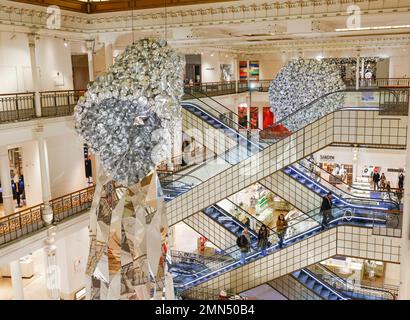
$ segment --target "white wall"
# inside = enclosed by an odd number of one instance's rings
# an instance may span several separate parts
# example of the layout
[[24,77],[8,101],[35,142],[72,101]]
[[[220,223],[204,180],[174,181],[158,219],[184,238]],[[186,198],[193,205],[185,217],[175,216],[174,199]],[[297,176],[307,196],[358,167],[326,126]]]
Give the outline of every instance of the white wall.
[[83,188],[87,187],[87,181],[85,177],[84,159],[83,152],[83,146],[79,137],[73,132],[72,134],[68,134],[47,138],[48,159],[50,176],[51,193],[52,199]]
[[408,53],[401,56],[394,56],[390,57],[390,61],[389,76],[391,78],[404,78],[402,77],[410,78],[410,58],[408,54]]
[[232,76],[231,81],[235,80],[236,70],[237,67],[235,63],[233,58],[223,53],[215,53],[211,57],[211,53],[205,52],[207,53],[202,54],[201,60],[201,64],[202,82],[221,82],[221,75],[220,64],[232,64]]
[[0,32],[0,93],[6,93],[32,91],[31,70],[30,55],[29,53],[28,40],[26,35],[21,33]]
[[[31,71],[30,53],[28,43],[28,38],[26,34],[6,32],[0,32],[0,93],[25,92],[33,90]],[[68,90],[73,88],[73,83],[70,44],[65,48],[63,39],[47,37],[41,37],[36,42],[36,59],[39,72],[40,81],[39,90],[43,91],[56,90]],[[63,77],[64,84],[62,86],[54,84],[58,71]]]
[[[69,90],[73,89],[73,82],[72,69],[70,45],[66,47],[64,45],[64,40],[62,39],[45,37],[41,37],[36,44],[36,49],[37,63],[40,70],[40,75],[41,79],[40,88],[41,91],[58,90]],[[56,85],[55,80],[58,73],[63,76],[63,85]]]
[[61,239],[56,241],[57,253],[56,252],[57,264],[60,268],[61,290],[61,297],[64,299],[73,299],[73,294],[77,291],[85,286],[85,272],[87,263],[89,247],[89,236],[88,228],[82,228],[82,229],[74,233],[68,235]]
[[[405,164],[405,150],[389,150],[387,153],[386,150],[358,148],[357,172],[359,177],[364,167],[367,166],[372,165],[381,167],[381,172],[385,173],[387,180],[391,182],[391,187],[397,187],[398,173],[392,172],[387,172],[387,168],[404,168]],[[319,162],[320,156],[321,154],[326,155],[335,155],[335,163],[348,164],[353,164],[353,153],[352,148],[333,147],[329,147],[315,153],[315,160]]]
[[22,158],[23,172],[25,183],[25,191],[27,206],[30,207],[42,203],[42,192],[41,187],[39,183],[41,178],[38,149],[37,141],[28,141],[20,145],[22,148]]

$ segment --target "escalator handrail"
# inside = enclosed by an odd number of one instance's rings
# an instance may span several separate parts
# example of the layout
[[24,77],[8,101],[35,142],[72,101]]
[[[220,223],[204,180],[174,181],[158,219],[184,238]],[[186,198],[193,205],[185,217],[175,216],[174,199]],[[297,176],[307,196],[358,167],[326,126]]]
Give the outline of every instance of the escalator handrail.
[[338,275],[328,268],[320,263],[319,263],[315,265],[322,269],[326,272],[333,278],[336,278],[338,282],[340,282],[347,288],[348,286],[362,288],[360,289],[371,291],[377,291],[385,293],[389,295],[395,300],[396,298],[394,294],[391,291],[381,288],[374,287],[361,285],[362,284],[351,283],[347,281],[343,278]]
[[[393,201],[379,200],[381,201],[373,200],[369,198],[360,197],[351,195],[335,186],[335,188],[348,195],[352,198],[349,199],[353,199],[355,198],[361,200],[365,202],[374,202],[374,201],[386,203],[391,203],[395,206],[398,207],[397,203]],[[294,165],[290,165],[290,167],[294,170],[300,175],[304,176],[305,179],[307,179],[320,188],[321,188],[328,192],[331,191],[328,187],[321,185],[315,181],[312,181],[312,179],[296,168],[295,169]],[[339,201],[344,200],[341,202],[346,202],[346,204],[351,206],[355,206],[359,208],[358,205],[353,203],[347,204],[349,197],[348,199],[344,199],[339,195],[333,192],[331,193],[340,198]],[[298,165],[300,165],[306,169],[308,169],[307,168],[300,164]],[[324,181],[328,182],[329,184],[331,183],[324,179]],[[390,210],[387,208],[383,209],[386,210]],[[376,210],[378,208],[371,208]]]
[[[350,107],[348,108],[343,108],[335,110],[323,116],[324,117],[334,113],[337,112],[344,111],[342,110],[347,109],[352,110],[352,108]],[[312,123],[313,122],[306,124],[306,126],[299,129],[296,131],[291,134],[296,134],[297,132],[306,129],[304,128]],[[206,164],[208,162],[204,162],[204,163],[197,167],[192,169],[189,173],[191,173],[200,167]],[[231,169],[233,167],[231,166],[216,174],[219,175],[224,173],[222,172],[224,172]],[[269,145],[271,146],[277,143],[285,138],[285,137],[275,140],[276,141],[272,143]],[[362,110],[366,110],[365,108],[361,107],[355,107],[357,108],[353,108],[354,110],[358,110],[358,111]],[[215,175],[210,177],[206,180],[203,180],[203,183],[204,182],[210,179],[215,176]],[[318,119],[316,119],[312,122],[320,120]],[[194,188],[198,186],[198,185],[194,186],[192,187]],[[218,156],[219,159],[222,156]],[[256,152],[254,155],[257,154]]]
[[[232,113],[238,117],[239,120],[239,115],[235,112],[231,110],[215,99],[207,94],[208,93],[201,92],[206,98],[211,100],[216,103],[223,108],[228,111]],[[247,121],[246,122],[248,126],[249,127],[245,127],[242,125],[233,121],[235,124],[242,128],[247,130],[247,131],[251,130],[249,128],[252,128],[251,122]],[[194,95],[190,94],[190,95],[207,105],[209,105],[206,103],[198,97],[195,97]],[[262,131],[261,129],[257,128],[253,129],[252,130],[257,130],[258,132]],[[232,121],[231,118],[230,121]]]
[[[317,225],[309,229],[305,230],[301,233],[293,236],[284,241],[284,243],[294,238],[298,238],[309,232],[315,231],[315,229],[321,228],[320,224]],[[338,216],[340,217],[335,218],[330,221],[329,222],[329,229],[332,227],[339,225],[338,221],[344,221],[344,217],[342,216]],[[214,274],[219,272],[223,269],[228,267],[232,264],[228,264],[220,267],[219,269],[213,270],[208,274],[201,275],[200,278],[204,278],[209,276],[210,274]],[[258,251],[248,255],[245,260],[248,260],[256,255],[260,255]],[[186,286],[193,282],[194,282],[199,279],[194,279],[196,280],[192,280],[187,283],[186,283],[181,286]],[[377,218],[373,217],[373,218],[362,217],[362,219],[369,220],[373,220],[373,221]],[[268,249],[275,247],[278,244],[272,244]],[[209,268],[201,271],[196,274],[202,273],[208,270],[209,270]],[[240,261],[236,260],[231,263],[237,263]],[[321,213],[316,214],[320,217],[321,217]],[[360,218],[360,215],[356,217]],[[236,251],[240,249],[238,248]],[[342,211],[343,209],[339,210]],[[310,218],[312,218],[311,215]],[[334,223],[337,222],[337,224]]]
[[[336,180],[341,181],[342,184],[347,186],[349,188],[362,191],[373,191],[375,190],[368,189],[364,189],[356,187],[353,186],[348,184],[341,180],[337,177],[331,173],[328,172],[324,169],[311,160],[307,158],[306,158],[302,160],[305,160],[312,164],[320,170],[324,172],[330,176],[334,177]],[[394,193],[394,190],[401,190],[398,188],[391,188],[391,193]],[[387,191],[381,190],[383,191],[377,190],[380,192],[385,193],[389,192]],[[305,169],[309,170],[310,169],[302,165]],[[345,194],[346,192],[341,189]],[[391,201],[395,203],[395,201],[391,200]],[[336,188],[340,189],[341,188],[336,187]]]
[[[345,300],[351,300],[345,297],[334,289],[331,285],[320,279],[316,275],[306,268],[302,268],[300,271],[305,273],[309,275],[312,278],[334,294],[338,296],[340,299]],[[294,277],[297,281],[297,278],[292,275],[294,274],[291,274],[293,278]],[[307,289],[311,290],[310,288]]]

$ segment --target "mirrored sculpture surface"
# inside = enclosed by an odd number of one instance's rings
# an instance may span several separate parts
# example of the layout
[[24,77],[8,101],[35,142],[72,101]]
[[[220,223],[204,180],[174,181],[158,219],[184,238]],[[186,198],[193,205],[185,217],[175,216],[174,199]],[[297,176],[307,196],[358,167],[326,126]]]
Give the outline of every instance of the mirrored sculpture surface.
[[93,152],[99,155],[103,170],[99,174],[91,211],[90,230],[91,242],[86,274],[91,278],[91,299],[151,299],[162,298],[163,288],[167,299],[173,299],[173,282],[166,263],[170,261],[167,239],[168,230],[163,196],[159,180],[155,170],[156,165],[170,157],[176,130],[181,124],[181,109],[183,60],[162,40],[144,39],[127,47],[109,70],[90,85],[84,97],[80,99],[75,109],[76,129],[90,147]]

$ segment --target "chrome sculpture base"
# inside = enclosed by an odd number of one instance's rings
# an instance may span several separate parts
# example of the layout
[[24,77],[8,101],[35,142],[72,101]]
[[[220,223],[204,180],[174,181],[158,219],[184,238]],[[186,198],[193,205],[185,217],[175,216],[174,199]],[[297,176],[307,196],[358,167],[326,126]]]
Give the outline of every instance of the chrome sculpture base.
[[103,172],[98,179],[90,215],[90,251],[87,266],[86,273],[91,279],[90,297],[94,300],[121,299],[174,299],[173,281],[167,266],[167,257],[170,253],[167,242],[168,230],[163,195],[157,173],[153,171],[140,182],[130,186],[124,186],[115,182]]

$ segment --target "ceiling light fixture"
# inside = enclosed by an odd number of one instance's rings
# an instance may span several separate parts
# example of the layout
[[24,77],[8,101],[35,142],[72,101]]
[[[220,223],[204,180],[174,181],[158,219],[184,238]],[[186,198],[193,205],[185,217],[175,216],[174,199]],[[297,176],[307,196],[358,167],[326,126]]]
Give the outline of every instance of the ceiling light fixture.
[[382,26],[368,27],[350,28],[345,28],[335,29],[336,32],[351,31],[356,31],[375,30],[380,30],[397,29],[406,28],[410,28],[410,25],[397,25],[395,26]]
[[67,47],[68,47],[68,43],[64,38],[64,46]]

